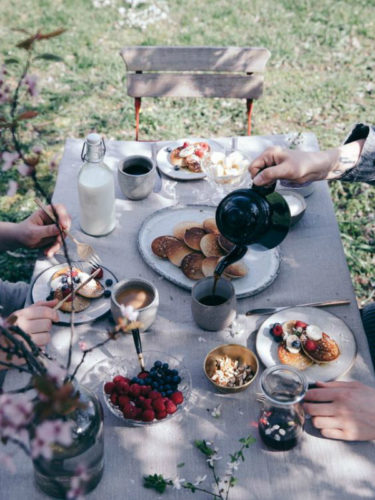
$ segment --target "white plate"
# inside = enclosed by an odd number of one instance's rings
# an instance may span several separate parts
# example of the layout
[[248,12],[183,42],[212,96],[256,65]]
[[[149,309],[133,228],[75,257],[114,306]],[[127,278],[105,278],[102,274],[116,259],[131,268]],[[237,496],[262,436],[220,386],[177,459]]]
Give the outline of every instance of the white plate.
[[[67,266],[67,263],[56,265],[45,270],[36,277],[32,285],[31,294],[32,301],[36,302],[41,300],[45,301],[50,292],[50,282],[51,278],[56,271]],[[75,313],[75,324],[84,323],[92,321],[103,315],[110,310],[110,297],[106,298],[103,296],[97,299],[92,299],[88,308],[83,311]],[[103,277],[100,281],[106,289],[112,289],[117,282],[117,279],[113,273],[103,266],[101,266],[103,270]],[[59,310],[60,323],[70,324],[70,314]],[[87,272],[90,270],[86,262],[74,262],[72,265]],[[108,279],[112,279],[113,283],[111,287],[106,287],[104,282]]]
[[[180,268],[176,267],[167,259],[158,258],[152,251],[151,243],[158,236],[173,234],[173,227],[181,221],[192,221],[203,222],[205,218],[215,217],[216,207],[205,205],[190,205],[185,207],[168,207],[155,212],[144,221],[138,235],[138,246],[141,254],[147,264],[158,273],[180,287],[191,290],[195,282],[184,275]],[[238,298],[250,296],[260,292],[270,285],[277,277],[280,261],[278,248],[263,252],[249,250],[243,259],[249,270],[247,276],[232,281]]]
[[274,314],[265,320],[258,331],[256,341],[256,348],[258,355],[265,366],[269,367],[280,363],[277,352],[278,344],[273,338],[270,332],[270,327],[275,323],[282,323],[289,320],[300,320],[310,324],[314,324],[318,326],[337,342],[341,352],[340,356],[334,361],[324,364],[315,364],[303,371],[307,378],[309,383],[314,383],[317,381],[327,382],[336,379],[348,371],[351,367],[355,359],[357,348],[355,338],[352,332],[346,324],[338,317],[322,309],[310,307],[294,307]]
[[210,146],[212,151],[224,151],[224,148],[214,141],[205,139],[192,137],[172,142],[158,151],[157,158],[157,164],[160,170],[167,176],[176,180],[197,180],[205,178],[206,174],[202,172],[198,173],[190,172],[188,169],[182,168],[175,170],[175,166],[170,162],[170,153],[176,148],[180,146],[185,142],[207,142]]

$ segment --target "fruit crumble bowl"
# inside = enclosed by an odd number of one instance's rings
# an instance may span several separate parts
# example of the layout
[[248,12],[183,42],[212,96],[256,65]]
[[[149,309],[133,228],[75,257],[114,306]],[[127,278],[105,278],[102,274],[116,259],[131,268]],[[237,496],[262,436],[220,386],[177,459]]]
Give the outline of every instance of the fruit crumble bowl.
[[105,405],[112,414],[132,426],[139,426],[148,425],[168,420],[176,415],[181,415],[190,396],[191,390],[191,377],[190,373],[179,360],[161,351],[143,351],[146,371],[141,373],[136,354],[110,360],[108,367],[102,380],[102,394]]

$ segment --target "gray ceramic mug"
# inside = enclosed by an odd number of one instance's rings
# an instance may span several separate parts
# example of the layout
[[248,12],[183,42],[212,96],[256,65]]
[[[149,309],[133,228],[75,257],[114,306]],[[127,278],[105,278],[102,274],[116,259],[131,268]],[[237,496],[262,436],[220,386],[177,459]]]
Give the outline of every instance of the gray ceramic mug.
[[201,302],[202,299],[212,296],[213,287],[214,281],[214,277],[208,277],[198,281],[192,288],[192,301],[191,305],[193,317],[198,326],[205,330],[216,331],[221,330],[229,326],[235,318],[236,314],[236,300],[235,291],[231,282],[223,278],[219,278],[217,283],[215,295],[222,297],[223,302],[217,305],[208,305]]
[[130,156],[120,161],[118,167],[118,179],[121,190],[126,197],[133,200],[140,200],[146,198],[152,191],[155,183],[156,171],[155,165],[151,159],[145,156],[137,155]]
[[152,283],[146,280],[135,278],[136,279],[131,279],[119,281],[113,288],[111,298],[111,313],[116,323],[122,315],[120,308],[120,304],[118,300],[119,295],[125,290],[130,289],[141,289],[150,295],[151,302],[146,306],[135,310],[139,312],[137,320],[143,324],[140,330],[142,332],[148,329],[153,323],[156,317],[159,304],[159,296],[158,291]]

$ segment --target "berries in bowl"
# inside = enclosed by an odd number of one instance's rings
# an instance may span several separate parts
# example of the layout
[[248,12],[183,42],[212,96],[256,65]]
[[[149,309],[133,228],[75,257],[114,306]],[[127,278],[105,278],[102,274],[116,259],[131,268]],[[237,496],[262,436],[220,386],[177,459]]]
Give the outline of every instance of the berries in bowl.
[[166,354],[155,351],[144,351],[144,357],[147,371],[140,372],[135,353],[133,358],[122,358],[118,359],[106,377],[103,386],[103,399],[110,412],[130,425],[147,425],[170,419],[173,415],[180,414],[190,396],[191,388],[191,376],[187,369],[175,358]]

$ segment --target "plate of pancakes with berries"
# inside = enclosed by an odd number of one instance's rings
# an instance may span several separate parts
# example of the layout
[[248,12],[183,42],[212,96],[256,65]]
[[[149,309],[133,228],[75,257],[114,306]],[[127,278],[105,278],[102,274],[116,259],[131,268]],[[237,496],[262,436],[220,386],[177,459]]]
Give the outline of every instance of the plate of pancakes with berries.
[[156,159],[159,169],[167,176],[176,180],[196,180],[203,179],[206,175],[203,171],[202,164],[212,152],[224,152],[223,146],[214,141],[191,137],[193,138],[184,139],[172,142],[159,150]]
[[[182,288],[191,290],[196,281],[213,275],[218,262],[226,256],[232,249],[234,245],[220,234],[215,221],[215,215],[216,207],[208,205],[190,205],[181,207],[168,207],[151,214],[142,224],[138,237],[138,245],[140,253],[147,264],[159,274]],[[236,294],[238,298],[256,294],[268,287],[276,278],[278,274],[280,261],[279,250],[277,248],[264,252],[259,252],[249,249],[244,258],[227,267],[224,271],[222,277],[232,281]]]
[[333,314],[321,309],[310,307],[293,307],[276,313],[265,320],[258,331],[256,341],[256,348],[258,355],[265,366],[269,367],[278,364],[286,364],[304,372],[310,384],[319,381],[325,382],[337,379],[348,371],[354,362],[357,351],[357,347],[354,335],[345,322]]
[[37,276],[32,285],[31,292],[31,297],[33,302],[57,299],[60,301],[71,294],[72,288],[77,290],[73,301],[71,296],[59,307],[59,317],[61,323],[69,324],[71,320],[71,314],[74,306],[75,315],[74,320],[75,324],[83,323],[92,321],[105,314],[110,310],[110,297],[113,286],[117,283],[117,279],[113,273],[105,267],[101,266],[95,278],[88,281],[84,286],[80,287],[97,268],[93,268],[86,262],[72,262],[72,272],[66,263],[53,266],[45,270]]

